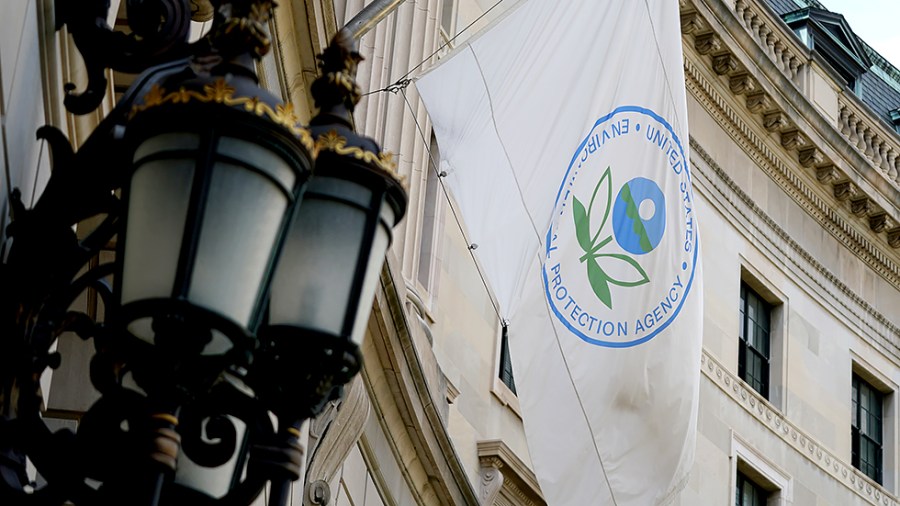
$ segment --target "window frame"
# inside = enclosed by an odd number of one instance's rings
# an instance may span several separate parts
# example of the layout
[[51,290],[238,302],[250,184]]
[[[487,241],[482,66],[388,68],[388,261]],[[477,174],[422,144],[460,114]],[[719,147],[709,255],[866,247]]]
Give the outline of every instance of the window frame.
[[[882,427],[881,486],[888,490],[896,492],[900,483],[900,469],[896,469],[900,456],[898,446],[900,439],[900,427],[898,427],[897,397],[895,394],[900,388],[896,382],[892,380],[891,376],[884,374],[882,370],[889,370],[892,366],[886,363],[878,363],[885,368],[881,369],[875,366],[875,362],[868,361],[855,351],[851,349],[851,365],[850,369],[851,381],[847,383],[848,387],[848,411],[850,415],[848,422],[851,428],[848,433],[851,437],[850,446],[850,456],[851,465],[865,475],[862,470],[853,465],[853,414],[852,410],[853,402],[852,377],[857,376],[881,394],[882,414]],[[874,360],[870,352],[867,357]]]
[[[456,33],[458,17],[459,0],[442,0],[439,9],[440,16],[439,17],[438,29],[446,41],[452,40]],[[451,18],[450,22],[445,27],[444,16],[449,11]],[[448,10],[447,4],[449,4],[449,8]]]
[[[884,484],[884,432],[884,394],[873,385],[854,372],[851,381],[851,465],[877,483]],[[875,451],[874,463],[863,461],[863,442],[871,444]],[[869,423],[860,423],[863,419],[863,411],[872,416],[865,417]],[[877,428],[872,429],[873,421],[877,424]],[[863,399],[867,399],[871,402],[863,403]]]
[[[744,281],[740,281],[740,313],[738,376],[766,399],[770,398],[771,356],[772,341],[771,332],[772,307],[765,299]],[[759,371],[748,371],[748,354],[760,360]],[[765,336],[764,347],[759,341],[760,329]],[[752,339],[750,335],[755,335],[758,339]],[[756,330],[751,332],[751,327],[756,327]]]
[[519,402],[516,392],[512,390],[505,384],[501,378],[503,346],[504,322],[500,321],[498,327],[498,331],[495,335],[495,345],[492,374],[491,387],[491,392],[496,399],[504,406],[506,406],[521,419],[522,417],[520,409]]
[[434,134],[432,134],[428,154],[429,158],[426,163],[421,183],[422,205],[421,217],[418,224],[418,233],[416,239],[416,258],[413,278],[418,291],[422,294],[426,294],[429,304],[433,294],[437,292],[441,259],[440,251],[443,246],[443,232],[445,223],[443,185],[438,172],[444,169],[433,164],[441,164],[439,147]]
[[504,322],[501,326],[501,336],[500,361],[498,369],[498,375],[501,381],[513,394],[517,396],[511,358],[509,348],[508,324]]
[[731,467],[731,475],[730,498],[731,504],[736,504],[738,481],[738,475],[741,474],[766,493],[764,505],[769,506],[786,506],[793,503],[793,478],[767,458],[747,441],[732,430],[731,435],[731,451],[730,455]]
[[[788,330],[789,298],[782,292],[745,257],[739,254],[741,264],[738,291],[738,305],[740,305],[740,286],[745,285],[754,291],[758,297],[769,306],[769,343],[768,396],[763,396],[775,409],[784,412],[786,404],[785,386],[787,383],[788,370],[787,353],[787,340]],[[740,339],[738,335],[734,355],[738,361],[735,370],[740,378]],[[739,332],[744,323],[739,313],[737,315]]]

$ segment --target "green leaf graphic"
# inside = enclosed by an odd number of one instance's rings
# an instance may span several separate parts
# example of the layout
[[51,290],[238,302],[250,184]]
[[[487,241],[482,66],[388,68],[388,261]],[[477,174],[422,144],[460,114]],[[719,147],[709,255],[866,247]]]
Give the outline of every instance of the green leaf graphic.
[[634,232],[639,238],[639,243],[642,250],[646,253],[653,249],[646,232],[643,222],[639,216],[639,212],[632,195],[630,191],[630,187],[627,184],[622,187],[621,193],[626,205],[626,215],[631,219]]
[[[612,240],[612,234],[597,244],[593,245],[591,249],[581,256],[579,260],[583,263],[590,257],[597,257],[596,252],[602,248]],[[596,241],[596,238],[593,240]]]
[[587,262],[588,279],[594,292],[600,301],[604,303],[609,309],[612,309],[612,304],[610,290],[608,284],[609,278],[597,262],[595,257],[590,257]]
[[[611,170],[609,165],[602,175],[595,188],[592,195],[587,212],[588,216],[594,216],[594,210],[595,202],[603,206],[597,210],[602,209],[602,216],[599,227],[593,235],[591,241],[592,246],[596,244],[597,240],[607,221],[612,205],[612,195]],[[596,198],[601,189],[605,185],[606,190],[605,195],[605,201],[600,202],[596,202]]]
[[623,287],[633,287],[642,285],[647,283],[650,281],[646,272],[635,259],[627,255],[610,253],[611,254],[600,254],[595,256],[595,258],[613,258],[624,262],[633,268],[640,277],[641,278],[633,281],[619,280],[613,278],[607,275],[608,282]]
[[590,251],[592,244],[590,237],[590,229],[589,218],[584,206],[577,198],[573,196],[573,215],[575,223],[576,236],[580,246],[584,251]]

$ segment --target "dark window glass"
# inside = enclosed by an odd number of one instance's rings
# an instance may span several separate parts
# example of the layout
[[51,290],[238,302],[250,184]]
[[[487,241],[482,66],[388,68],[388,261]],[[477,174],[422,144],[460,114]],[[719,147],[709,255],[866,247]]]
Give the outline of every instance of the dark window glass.
[[443,0],[441,19],[441,26],[448,37],[453,37],[455,34],[451,32],[454,25],[454,16],[455,12],[454,5],[457,0]]
[[739,377],[764,397],[768,399],[769,395],[770,334],[770,319],[771,307],[759,295],[742,282],[740,292],[739,369]]
[[883,394],[854,373],[852,380],[852,465],[881,485],[882,482],[883,408]]
[[[425,289],[430,291],[432,289],[431,282],[432,258],[435,254],[435,230],[438,224],[438,217],[436,213],[438,204],[440,184],[436,168],[430,165],[427,171],[425,187],[425,200],[423,208],[420,243],[420,253],[418,267],[418,280]],[[439,159],[438,147],[434,137],[432,137],[431,148],[431,155],[435,160]]]
[[744,474],[738,471],[737,476],[737,482],[735,502],[735,506],[766,506],[767,493],[764,489],[752,481]]
[[508,337],[508,326],[504,325],[502,328],[501,347],[500,364],[499,376],[502,382],[515,394],[516,392],[509,350]]

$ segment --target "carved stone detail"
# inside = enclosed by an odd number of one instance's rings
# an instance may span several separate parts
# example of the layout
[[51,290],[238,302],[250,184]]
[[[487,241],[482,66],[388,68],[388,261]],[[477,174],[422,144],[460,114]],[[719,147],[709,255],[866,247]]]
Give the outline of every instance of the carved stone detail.
[[716,73],[720,75],[727,75],[737,70],[738,66],[738,62],[731,53],[725,53],[713,57],[713,68]]
[[830,164],[816,168],[816,177],[819,182],[823,184],[831,184],[844,179],[844,176],[840,170],[835,166]]
[[695,38],[695,47],[699,53],[704,55],[712,53],[716,53],[720,51],[722,47],[722,40],[714,33],[709,33],[700,35]]
[[802,166],[808,168],[820,165],[825,161],[825,157],[821,151],[814,147],[801,149],[799,152],[799,161]]
[[[868,229],[876,233],[887,232],[890,247],[900,248],[900,226],[889,215],[895,208],[883,209],[868,195],[850,181],[814,143],[818,139],[807,137],[781,108],[739,64],[727,44],[713,33],[695,36],[695,47],[700,54],[713,54],[712,59],[701,59],[702,65],[718,74],[728,76],[729,91],[735,95],[745,95],[745,105],[749,112],[763,115],[763,125],[768,132],[779,133],[782,148],[796,151],[801,166],[814,169],[819,183],[832,185],[837,201],[848,201],[851,212],[867,220]],[[900,191],[900,145],[893,131],[878,121],[851,95],[840,95],[837,126],[842,136],[868,160],[889,186]],[[771,16],[758,0],[734,0],[734,12],[762,48],[787,76],[793,79],[804,65],[804,47],[793,40],[782,26],[772,22]],[[689,89],[726,129],[736,128],[730,132],[741,145],[758,153],[760,158],[773,158],[761,147],[762,139],[756,138],[717,91],[716,81],[699,72],[695,62],[685,58],[685,69]],[[875,245],[866,243],[867,259],[878,273],[886,275],[885,262],[880,256]],[[786,173],[776,160],[775,165],[785,178],[784,183],[791,183],[799,189],[793,175]],[[846,244],[856,251],[860,240],[852,233],[848,234]],[[822,202],[816,202],[816,207],[821,208]],[[707,19],[704,24],[713,26]]]
[[708,26],[703,17],[696,11],[692,11],[681,15],[681,31],[685,34],[698,34],[708,30]]
[[893,137],[890,132],[879,125],[877,121],[867,117],[865,112],[848,98],[841,97],[839,104],[840,109],[838,119],[838,125],[841,133],[848,141],[852,145],[856,146],[861,154],[887,179],[896,186],[900,185],[900,179],[898,171],[897,162],[900,155],[900,144]]
[[[765,139],[756,135],[751,127],[743,121],[742,115],[735,111],[718,91],[715,80],[711,80],[700,68],[709,66],[708,61],[703,61],[699,67],[696,59],[686,58],[684,64],[687,88],[699,102],[751,157],[769,175],[791,196],[827,229],[832,231],[844,245],[859,254],[872,269],[891,283],[896,283],[900,278],[900,266],[887,257],[877,244],[862,235],[834,211],[834,201],[820,198],[801,182],[797,175],[765,145]],[[816,168],[816,177],[822,184],[837,184],[849,182],[848,176],[830,162]],[[888,241],[892,247],[900,248],[900,227],[896,227],[898,232],[888,228]],[[840,186],[834,192],[850,200],[849,191],[859,191],[859,189]],[[881,315],[877,314],[878,321],[900,335],[900,331]],[[868,303],[851,293],[852,300],[868,308]],[[871,326],[867,321],[863,323],[879,336],[883,336],[881,329]],[[900,156],[894,156],[895,163],[900,164]],[[866,229],[871,232],[867,219]],[[892,209],[885,209],[888,214]],[[847,292],[842,284],[841,289]]]
[[746,105],[749,111],[756,114],[763,113],[770,110],[773,106],[771,98],[763,91],[758,91],[746,94]]
[[809,144],[809,140],[797,130],[793,130],[789,131],[782,131],[781,138],[781,143],[783,147],[789,150],[803,148]]
[[780,30],[778,24],[770,24],[772,20],[757,3],[746,0],[734,0],[734,10],[737,17],[743,24],[748,33],[756,40],[762,53],[766,54],[787,77],[794,80],[803,64],[801,58],[797,56],[798,52],[802,51],[785,30]]
[[481,466],[481,479],[480,504],[485,506],[495,504],[522,506],[546,506],[533,472],[500,440],[489,440],[477,442],[479,459]]
[[327,499],[323,502],[315,502],[314,498],[331,497],[327,485],[336,474],[361,435],[370,412],[371,407],[362,376],[358,375],[346,388],[345,395],[339,406],[332,410],[331,406],[322,413],[333,420],[317,427],[318,419],[310,426],[311,435],[319,439],[318,445],[311,450],[305,479],[306,487],[304,498],[304,506],[319,506],[328,504]]
[[833,188],[835,197],[840,201],[844,201],[859,196],[859,189],[851,182],[845,181],[834,184]]
[[[875,210],[874,204],[867,196],[864,196],[851,199],[851,211],[854,215],[861,216],[866,216]],[[871,226],[871,220],[870,222],[870,228]]]
[[304,504],[310,504],[318,506],[325,506],[329,504],[331,499],[331,493],[327,482],[321,480],[317,480],[308,484],[306,488],[306,493],[304,497]]
[[730,77],[729,81],[729,85],[732,92],[737,95],[740,95],[757,91],[758,85],[754,79],[749,74],[741,73]]
[[766,129],[770,132],[780,132],[790,126],[790,122],[786,114],[780,111],[771,112],[764,115],[763,124]]
[[895,227],[895,228],[888,230],[887,234],[888,244],[893,248],[900,248],[900,227]]
[[879,233],[892,229],[897,225],[886,213],[882,211],[869,217],[869,223],[870,227],[874,232]]
[[504,476],[500,470],[503,466],[503,462],[499,458],[493,457],[491,458],[482,458],[480,476],[481,478],[480,499],[482,506],[489,506],[493,505],[503,486],[504,480]]

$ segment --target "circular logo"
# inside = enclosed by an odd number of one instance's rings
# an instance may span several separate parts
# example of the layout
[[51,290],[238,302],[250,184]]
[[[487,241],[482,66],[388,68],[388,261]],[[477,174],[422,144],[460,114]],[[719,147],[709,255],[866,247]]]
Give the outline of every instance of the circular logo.
[[547,300],[556,318],[572,333],[588,343],[609,347],[630,347],[649,341],[676,319],[691,288],[698,255],[698,240],[689,168],[680,139],[666,120],[651,110],[635,106],[622,106],[598,120],[576,150],[556,196],[554,219],[547,234],[543,278]]

